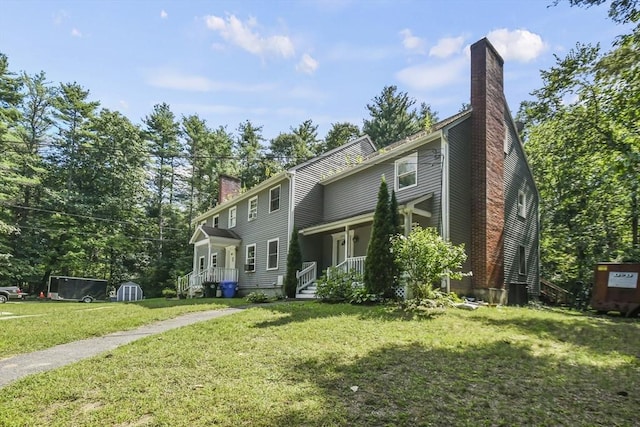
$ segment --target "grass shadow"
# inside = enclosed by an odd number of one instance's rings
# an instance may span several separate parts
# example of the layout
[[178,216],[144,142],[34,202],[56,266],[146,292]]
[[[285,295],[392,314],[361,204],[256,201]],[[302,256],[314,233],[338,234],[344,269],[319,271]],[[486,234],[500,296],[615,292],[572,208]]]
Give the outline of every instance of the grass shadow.
[[291,409],[285,415],[269,421],[276,425],[443,426],[574,425],[635,425],[640,399],[636,392],[638,374],[631,365],[609,369],[565,363],[553,357],[534,356],[528,347],[495,342],[490,344],[456,349],[431,349],[417,343],[384,347],[349,363],[339,363],[331,356],[301,360],[290,373],[290,382],[314,382],[323,391],[328,409],[320,415],[310,417],[304,409]]
[[508,326],[517,328],[524,333],[533,335],[545,339],[551,339],[587,348],[591,351],[605,354],[610,353],[624,354],[635,357],[640,357],[640,321],[619,317],[604,317],[578,313],[563,313],[556,311],[556,315],[552,317],[544,316],[509,316],[508,320],[492,318],[478,314],[474,319],[492,327],[503,327]]
[[283,302],[257,305],[251,306],[266,309],[283,315],[273,319],[257,323],[254,326],[258,328],[268,328],[282,326],[298,322],[305,322],[313,319],[346,316],[353,316],[359,319],[364,320],[369,319],[374,320],[393,321],[404,320],[408,321],[423,320],[428,320],[445,313],[442,311],[435,311],[418,315],[400,310],[395,305],[354,305],[346,303],[323,303],[316,301],[308,302]]

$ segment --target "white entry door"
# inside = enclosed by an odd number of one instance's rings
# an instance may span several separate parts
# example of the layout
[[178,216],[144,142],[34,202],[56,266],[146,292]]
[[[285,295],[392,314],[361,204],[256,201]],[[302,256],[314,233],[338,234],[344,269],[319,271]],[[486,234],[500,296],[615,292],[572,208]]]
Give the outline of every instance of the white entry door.
[[226,249],[225,254],[225,268],[231,269],[235,269],[236,267],[236,247],[234,246],[229,246],[224,249]]
[[340,233],[336,233],[332,235],[333,244],[332,255],[332,265],[334,266],[339,264],[345,261],[347,257],[347,252],[349,257],[353,257],[353,240],[354,230],[349,230],[349,236],[351,240],[348,242],[346,241],[344,232]]

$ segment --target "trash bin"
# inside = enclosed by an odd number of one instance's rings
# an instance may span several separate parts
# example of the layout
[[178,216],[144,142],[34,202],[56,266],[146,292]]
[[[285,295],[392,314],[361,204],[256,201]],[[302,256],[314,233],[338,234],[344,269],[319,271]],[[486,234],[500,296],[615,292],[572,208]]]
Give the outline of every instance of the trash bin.
[[205,297],[208,298],[212,298],[216,296],[216,291],[217,285],[214,283],[208,283],[206,284],[205,285]]
[[225,298],[232,298],[235,296],[237,283],[232,281],[224,281],[220,283],[220,285],[222,292],[222,296]]

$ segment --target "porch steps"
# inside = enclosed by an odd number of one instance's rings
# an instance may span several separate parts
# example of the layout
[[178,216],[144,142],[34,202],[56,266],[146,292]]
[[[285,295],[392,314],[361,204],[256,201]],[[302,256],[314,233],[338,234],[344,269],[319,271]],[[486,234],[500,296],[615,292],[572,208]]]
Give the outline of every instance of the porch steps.
[[301,290],[296,294],[296,298],[299,299],[316,299],[316,295],[317,287],[315,283]]

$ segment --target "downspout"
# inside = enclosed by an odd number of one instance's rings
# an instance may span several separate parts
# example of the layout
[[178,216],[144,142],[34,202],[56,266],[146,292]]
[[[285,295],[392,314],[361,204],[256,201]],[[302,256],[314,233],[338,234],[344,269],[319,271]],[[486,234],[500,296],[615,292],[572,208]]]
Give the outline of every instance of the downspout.
[[292,235],[294,225],[295,203],[296,205],[295,196],[295,171],[287,171],[286,174],[289,180],[289,203],[288,216],[287,239],[287,248],[291,247],[290,246],[291,235]]
[[[450,215],[449,204],[450,200],[449,195],[449,156],[448,129],[445,129],[442,133],[440,152],[441,150],[441,181],[442,185],[441,194],[441,211],[442,237],[445,241],[449,241],[450,237],[450,222],[449,213]],[[445,288],[448,294],[450,291],[450,278],[448,277],[443,279],[442,287]]]

